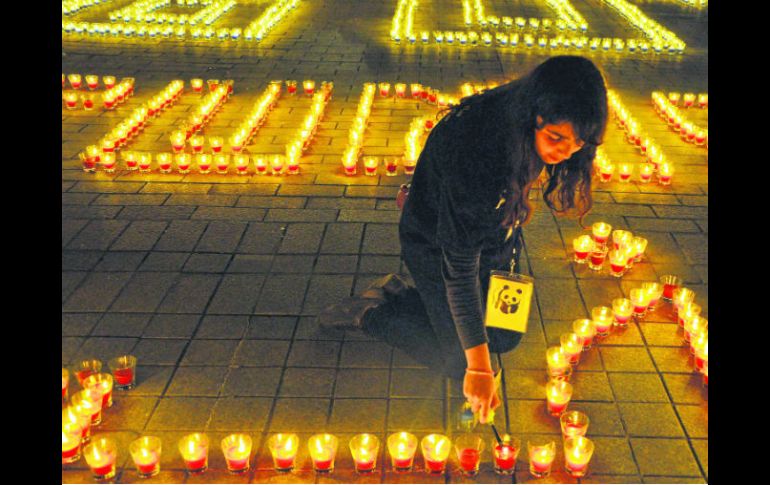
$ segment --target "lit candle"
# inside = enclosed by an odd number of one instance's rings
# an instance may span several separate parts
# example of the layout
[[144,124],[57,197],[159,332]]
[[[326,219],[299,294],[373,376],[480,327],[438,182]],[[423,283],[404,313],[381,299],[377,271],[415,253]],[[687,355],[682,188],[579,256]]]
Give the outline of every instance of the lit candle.
[[62,464],[72,463],[80,459],[81,431],[82,433],[81,427],[75,422],[62,422]]
[[383,97],[388,97],[389,95],[390,87],[390,83],[386,82],[381,82],[380,84],[379,82],[379,87],[380,95]]
[[237,154],[233,156],[233,161],[235,165],[236,169],[236,173],[239,175],[248,175],[249,160],[249,156],[244,154]]
[[114,108],[116,103],[116,95],[111,91],[107,91],[102,94],[103,105],[105,109],[110,110]]
[[96,480],[110,480],[115,476],[116,470],[117,446],[113,440],[106,438],[100,438],[94,440],[84,448],[83,453],[93,475]]
[[62,410],[62,423],[74,423],[81,429],[81,444],[84,444],[90,441],[91,432],[91,409],[81,406],[71,405]]
[[227,464],[228,471],[232,473],[243,473],[249,469],[249,459],[252,445],[252,441],[251,437],[245,434],[236,433],[227,436],[221,442],[221,448]]
[[612,249],[614,250],[610,251],[609,250],[610,274],[615,277],[621,277],[624,273],[626,269],[628,258],[626,254],[625,250]]
[[548,348],[546,352],[547,368],[549,378],[558,378],[565,379],[569,377],[571,369],[569,359],[561,346],[554,346]]
[[84,172],[94,172],[96,169],[96,163],[94,158],[89,156],[84,152],[80,152],[78,155],[81,161]]
[[95,102],[94,101],[95,97],[96,97],[94,93],[83,93],[85,94],[81,95],[81,99],[83,104],[83,108],[88,111],[93,110],[95,106]]
[[62,367],[62,400],[66,400],[69,380],[69,371],[65,368]]
[[425,463],[425,469],[432,474],[443,474],[451,448],[449,438],[440,434],[429,434],[422,439],[421,446],[423,456]]
[[592,233],[594,240],[597,244],[604,245],[607,241],[612,229],[611,225],[604,222],[597,222],[592,225]]
[[555,457],[555,442],[552,441],[544,445],[534,445],[532,442],[528,443],[528,449],[530,465],[529,470],[531,475],[536,478],[543,478],[549,475],[551,470],[552,464]]
[[181,130],[173,131],[170,137],[172,148],[175,153],[180,153],[184,148],[185,143],[187,138],[185,131]]
[[265,157],[261,156],[257,156],[256,158],[255,156],[255,164],[256,172],[259,174],[265,174],[267,170],[267,164],[268,166],[267,160]]
[[290,154],[286,157],[287,171],[287,175],[295,175],[299,174],[299,168],[300,168],[299,164],[300,156],[299,157],[300,150],[295,150],[290,152]]
[[190,137],[190,144],[194,152],[198,153],[202,151],[204,140],[205,139],[201,136],[197,135]]
[[501,443],[493,442],[494,469],[497,474],[504,475],[512,475],[515,469],[516,460],[520,451],[521,443],[518,438],[514,438],[507,434],[502,437]]
[[[138,155],[138,166],[140,172],[149,172],[151,169],[151,165],[152,157],[151,153],[143,152]],[[179,156],[185,156],[189,157],[189,155],[181,154]]]
[[673,291],[673,296],[672,300],[676,309],[677,314],[683,306],[687,303],[693,301],[695,297],[695,293],[691,290],[687,288],[681,287]]
[[376,176],[379,163],[379,159],[376,157],[365,157],[363,161],[364,161],[365,174],[368,176]]
[[385,172],[386,176],[397,176],[398,159],[395,157],[384,157]]
[[271,157],[271,167],[273,175],[281,175],[283,171],[284,161],[284,157],[280,155],[275,155]]
[[696,144],[700,146],[704,145],[707,139],[707,130],[699,129],[695,132],[694,138]]
[[581,338],[583,351],[590,349],[592,346],[593,339],[596,333],[596,329],[592,320],[590,319],[577,319],[573,321],[573,332]]
[[678,323],[680,327],[686,327],[687,323],[695,317],[700,315],[702,309],[700,305],[699,305],[693,301],[687,301],[681,305],[677,312],[678,318]]
[[578,364],[582,350],[582,339],[574,333],[561,334],[560,339],[561,349],[573,367]]
[[681,98],[681,94],[677,92],[672,92],[668,94],[668,98],[671,103],[675,106],[677,106]]
[[681,287],[682,282],[681,278],[674,275],[665,275],[660,277],[660,282],[663,286],[663,290],[661,298],[665,301],[671,302],[673,298],[673,294],[675,290]]
[[633,234],[629,231],[621,230],[612,231],[613,249],[619,249],[623,246],[629,245],[633,238]]
[[222,174],[226,174],[228,170],[229,158],[227,154],[218,153],[213,156],[213,162],[217,169],[217,173]]
[[328,434],[318,434],[311,437],[308,442],[309,451],[314,468],[316,472],[327,473],[333,471],[335,458],[338,444],[338,440],[334,435]]
[[547,409],[552,416],[558,416],[565,411],[572,395],[573,387],[568,381],[551,379],[546,385]]
[[115,86],[116,80],[117,79],[113,76],[103,76],[102,79],[105,89],[111,89]]
[[587,235],[583,235],[573,239],[574,261],[579,264],[584,264],[593,245],[593,241],[591,237]]
[[[691,343],[693,337],[697,337],[707,332],[708,324],[708,320],[700,315],[693,315],[692,317],[685,320],[683,334],[685,343]],[[694,352],[694,346],[691,344],[691,351]]]
[[703,93],[698,95],[698,103],[700,108],[708,108],[708,95],[707,93]]
[[99,77],[95,75],[86,75],[85,78],[88,88],[92,90],[97,88],[98,87],[98,83]]
[[579,411],[570,411],[568,412],[564,412],[560,417],[560,423],[563,439],[573,438],[586,435],[590,420],[586,414]]
[[91,425],[98,425],[101,423],[102,413],[102,393],[100,389],[96,387],[91,387],[93,388],[84,389],[72,395],[71,400],[72,405],[80,408],[83,412],[88,411],[91,417]]
[[417,446],[417,439],[413,434],[406,432],[398,432],[390,435],[387,440],[388,450],[390,454],[394,470],[399,471],[407,471],[412,468],[414,456]]
[[240,134],[236,134],[229,138],[229,142],[231,149],[233,153],[239,153],[243,147],[244,139]]
[[82,83],[82,79],[80,74],[69,74],[67,77],[72,88],[76,90],[81,88]]
[[629,181],[631,177],[632,171],[632,165],[629,163],[620,163],[618,166],[618,172],[620,181],[624,183]]
[[198,78],[193,78],[195,79],[191,79],[190,83],[192,88],[194,92],[198,93],[202,92],[203,84],[203,80]]
[[213,152],[216,153],[220,153],[222,149],[223,142],[223,138],[218,136],[212,136],[214,137],[209,137],[209,143]]
[[706,332],[705,334],[701,334],[696,347],[694,349],[694,365],[697,371],[707,374],[708,360],[708,336]]
[[93,387],[98,389],[102,395],[102,409],[112,406],[113,402],[112,400],[113,380],[112,374],[104,373],[100,373],[96,374],[92,374],[84,380],[82,385],[85,390]]
[[355,469],[357,473],[365,474],[372,473],[376,466],[376,462],[379,449],[379,439],[374,435],[365,433],[354,436],[349,442],[349,446],[355,465]]
[[592,308],[592,320],[598,337],[604,337],[608,335],[614,320],[613,311],[611,308],[604,306],[599,306]]
[[455,448],[461,472],[464,476],[475,476],[478,472],[480,462],[481,454],[484,448],[484,442],[480,435],[476,434],[463,434],[455,440]]
[[297,81],[295,80],[287,80],[286,82],[287,90],[288,94],[292,95],[296,93],[297,89]]
[[659,183],[662,185],[670,185],[672,177],[674,172],[674,168],[672,164],[668,163],[662,163],[659,167],[658,175]]
[[315,88],[315,82],[312,80],[306,80],[303,83],[303,87],[306,95],[313,95]]
[[685,93],[683,96],[684,107],[689,108],[693,106],[695,102],[696,98],[695,94],[693,93]]
[[168,153],[160,153],[156,155],[156,159],[158,164],[159,170],[162,173],[170,173],[172,164],[172,155]]
[[161,440],[153,436],[143,436],[131,442],[129,446],[129,450],[140,477],[147,478],[157,475],[160,471]]
[[398,83],[394,85],[396,96],[399,98],[403,98],[405,97],[406,89],[406,84],[404,83]]
[[587,474],[588,468],[588,464],[592,456],[594,449],[594,442],[583,436],[567,438],[564,443],[565,466],[567,471],[571,476],[576,478],[583,477]]
[[72,110],[77,108],[77,104],[79,97],[78,93],[73,91],[67,91],[63,93],[63,97],[65,102],[65,108]]
[[648,306],[648,310],[654,309],[658,302],[663,292],[663,287],[660,283],[654,282],[646,282],[642,284],[641,288],[648,293],[650,299]]
[[593,245],[588,262],[588,265],[591,270],[597,271],[601,270],[607,255],[608,251],[608,247],[604,245],[597,243]]
[[634,306],[630,300],[625,298],[617,298],[612,301],[613,312],[616,325],[620,327],[626,327],[631,316],[634,310]]
[[629,298],[632,304],[633,308],[633,315],[637,317],[644,317],[649,306],[650,296],[648,292],[641,288],[633,288],[629,294]]
[[115,389],[126,390],[133,388],[135,384],[135,372],[137,361],[136,357],[129,355],[125,355],[111,359],[108,363],[114,378]]
[[642,259],[649,241],[645,238],[639,236],[632,238],[631,245],[634,249],[634,261],[639,263]]
[[211,79],[207,80],[207,85],[209,89],[209,92],[215,92],[219,86],[220,82],[219,80],[214,79]]
[[83,387],[83,381],[88,377],[93,374],[100,372],[102,367],[102,362],[96,359],[85,359],[78,362],[75,367],[75,375],[81,387]]
[[600,182],[609,182],[615,169],[615,165],[609,162],[607,162],[600,165],[599,168]]
[[271,453],[276,471],[283,472],[291,471],[294,467],[294,463],[298,449],[299,443],[299,437],[295,434],[287,434],[280,433],[272,435],[268,442],[268,447]]
[[178,443],[178,448],[185,464],[186,469],[191,473],[201,473],[206,470],[208,463],[208,453],[209,441],[207,435],[200,433],[194,433],[184,436]]

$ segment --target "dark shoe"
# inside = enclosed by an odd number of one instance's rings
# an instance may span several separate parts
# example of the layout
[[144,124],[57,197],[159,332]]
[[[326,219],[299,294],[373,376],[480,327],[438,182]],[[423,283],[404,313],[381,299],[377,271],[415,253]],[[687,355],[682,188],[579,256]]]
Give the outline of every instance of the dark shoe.
[[330,306],[325,309],[318,315],[317,320],[318,324],[323,328],[330,329],[363,329],[363,322],[364,316],[368,311],[385,303],[385,299],[373,298],[348,297],[336,304]]
[[408,287],[407,282],[399,276],[395,274],[389,274],[376,280],[371,284],[367,288],[361,295],[362,298],[368,298],[383,299],[387,295],[395,295],[407,289]]

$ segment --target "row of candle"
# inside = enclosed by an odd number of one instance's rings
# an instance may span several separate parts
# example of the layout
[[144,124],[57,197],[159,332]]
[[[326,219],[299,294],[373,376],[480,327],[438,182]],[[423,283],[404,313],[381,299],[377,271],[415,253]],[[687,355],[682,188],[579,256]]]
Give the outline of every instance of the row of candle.
[[[99,82],[99,76],[91,74],[82,77],[80,74],[73,73],[66,75],[62,72],[62,89],[64,89],[67,81],[73,90],[78,90],[82,87],[83,79],[85,79],[86,85],[90,90],[94,90],[98,88]],[[115,86],[116,82],[116,76],[107,75],[102,77],[102,81],[104,85],[105,89],[109,90]]]
[[298,5],[299,0],[277,0],[258,18],[251,22],[244,31],[244,35],[247,40],[253,39],[259,41],[271,30]]
[[573,239],[574,261],[579,264],[583,264],[587,262],[590,269],[597,271],[601,270],[605,260],[609,255],[610,271],[611,276],[620,277],[633,267],[633,263],[641,261],[648,244],[647,239],[634,235],[630,231],[622,230],[612,230],[612,242],[611,249],[607,244],[612,226],[603,222],[597,222],[592,225],[592,235],[583,235]]
[[[193,155],[185,153],[172,154],[168,153],[157,153],[153,161],[153,154],[146,152],[127,151],[122,153],[123,165],[129,171],[137,171],[144,173],[152,172],[156,166],[159,173],[167,174],[174,172],[181,174],[190,173],[193,168],[200,174],[216,173],[221,174],[228,174],[232,164],[237,175],[249,175],[253,173],[264,175],[295,175],[299,173],[299,168],[297,160],[292,164],[290,159],[283,155],[255,155],[251,156],[242,153],[233,155],[222,153],[211,154],[201,153]],[[117,168],[117,158],[114,153],[105,153],[90,157],[86,153],[80,153],[84,171],[93,173],[100,164],[105,173],[113,173]],[[372,175],[376,174],[376,169],[379,162],[375,157]],[[395,172],[395,167],[391,169]]]
[[679,2],[684,4],[688,6],[700,9],[707,8],[708,6],[708,0],[678,0]]
[[[357,170],[357,163],[363,144],[363,138],[371,111],[377,86],[373,83],[365,83],[357,107],[356,114],[348,134],[348,144],[343,152],[342,161],[343,171],[345,175],[352,176],[356,174]],[[372,170],[367,168],[366,173],[369,174]]]
[[[104,108],[109,110],[114,109],[117,105],[122,103],[130,97],[134,91],[134,78],[124,78],[119,84],[113,85],[105,90],[100,96],[103,101]],[[95,107],[96,93],[92,92],[81,93],[79,90],[73,90],[62,91],[62,97],[66,109],[71,110],[78,108],[78,101],[82,101],[82,107],[86,110],[93,110]],[[89,88],[91,83],[89,80]],[[79,83],[74,84],[79,86]]]
[[430,131],[433,127],[434,123],[430,116],[414,118],[411,122],[408,130],[405,136],[405,144],[403,160],[404,169],[406,174],[413,173],[426,138],[424,135],[426,131]]
[[606,4],[617,11],[621,16],[630,22],[633,26],[641,31],[645,37],[652,40],[653,45],[660,45],[664,48],[679,53],[683,52],[686,44],[672,32],[653,20],[642,12],[637,6],[625,0],[601,0]]
[[643,162],[636,164],[625,162],[615,164],[606,159],[600,159],[598,156],[595,162],[596,172],[598,173],[600,182],[605,183],[611,181],[614,173],[617,172],[618,176],[618,180],[622,183],[627,183],[631,181],[635,168],[638,175],[638,181],[644,184],[649,183],[653,178],[653,173],[657,174],[656,180],[661,185],[670,185],[674,172],[674,167],[672,164],[665,162],[661,164],[656,168],[653,163]]
[[[79,361],[74,367],[72,372],[83,389],[88,387],[88,378],[95,375],[102,375],[100,382],[108,377],[113,377],[117,389],[125,390],[133,388],[135,384],[135,372],[137,361],[136,357],[131,355],[123,355],[109,360],[108,365],[112,374],[100,374],[103,366],[101,360],[90,358]],[[62,368],[62,399],[66,400],[68,393],[69,380],[70,373],[66,368]],[[111,404],[111,396],[105,396],[105,404],[108,400]],[[109,390],[112,389],[110,380]]]
[[[579,28],[583,31],[587,30],[588,25],[584,19],[571,4],[568,0],[546,0],[547,5],[555,12],[557,18],[555,25],[560,31],[565,29],[576,30]],[[469,26],[473,24],[473,17],[475,17],[477,23],[483,27],[487,27],[487,23],[497,28],[501,23],[501,19],[496,16],[485,16],[484,7],[482,0],[473,0],[473,6],[471,7],[470,0],[463,0],[463,15],[465,24]],[[523,28],[528,25],[537,30],[541,24],[544,30],[549,29],[554,22],[550,19],[545,19],[529,18],[528,21],[522,17],[517,17],[514,19],[510,17],[502,17],[502,26],[509,28],[515,24],[518,28]]]
[[[689,121],[681,112],[677,105],[679,100],[678,93],[670,93],[668,97],[663,93],[655,90],[652,94],[653,107],[658,114],[674,131],[678,132],[683,140],[701,146],[708,147],[708,130],[700,127]],[[695,94],[686,92],[683,107],[687,108],[695,104]],[[699,99],[699,105],[707,107],[708,103],[707,94],[703,100]],[[670,100],[673,98],[676,103]]]
[[309,114],[306,115],[301,126],[297,131],[293,138],[286,144],[285,151],[288,174],[299,174],[299,162],[303,152],[307,149],[318,128],[318,126],[323,117],[325,109],[331,97],[333,89],[333,82],[323,81],[319,90],[313,96]]
[[[234,154],[240,153],[244,146],[250,141],[267,119],[267,115],[274,107],[281,92],[280,83],[272,82],[268,86],[259,97],[248,114],[238,126],[235,132],[229,139],[230,148]],[[213,153],[220,153],[222,146],[222,140],[218,137],[211,137],[210,141]],[[196,151],[196,144],[192,144],[193,151]]]
[[227,101],[232,90],[232,83],[220,85],[213,91],[205,95],[197,105],[193,107],[192,111],[183,125],[181,129],[173,131],[170,136],[172,150],[176,153],[181,153],[184,149],[187,140],[189,139],[194,152],[198,152],[202,151],[203,137],[197,135],[193,141],[193,135],[201,130],[204,126],[210,122],[214,115],[223,105]]
[[[683,342],[689,346],[689,352],[693,359],[693,365],[694,371],[700,373],[703,377],[703,384],[708,386],[708,320],[701,315],[701,306],[695,302],[695,292],[688,288],[678,287],[672,294],[672,299],[676,312],[676,319],[679,327],[683,333]],[[681,281],[678,277],[672,276],[673,283],[681,285]]]
[[62,0],[62,15],[71,15],[87,8],[104,3],[111,1],[112,0]]
[[[399,42],[402,37],[402,29],[403,31],[403,36],[414,42],[412,39],[416,39],[413,29],[414,11],[417,5],[417,0],[398,0],[394,15],[392,19],[390,34],[392,40]],[[402,21],[405,17],[405,24],[402,28]]]

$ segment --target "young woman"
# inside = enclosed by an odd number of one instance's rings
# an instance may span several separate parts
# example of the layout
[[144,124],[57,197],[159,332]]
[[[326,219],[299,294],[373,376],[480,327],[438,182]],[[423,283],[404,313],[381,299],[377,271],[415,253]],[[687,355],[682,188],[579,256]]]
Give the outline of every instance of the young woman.
[[488,411],[499,406],[490,352],[508,352],[519,343],[522,333],[484,326],[484,310],[491,269],[509,269],[512,256],[518,262],[521,244],[521,228],[533,214],[528,198],[531,187],[545,169],[544,203],[558,213],[575,208],[582,218],[592,207],[591,184],[592,166],[597,146],[601,144],[607,120],[607,102],[604,78],[592,62],[582,57],[560,56],[545,61],[526,76],[483,93],[464,98],[433,129],[420,156],[400,221],[399,232],[403,259],[417,288],[409,288],[396,274],[379,279],[359,297],[347,299],[319,314],[319,323],[324,327],[359,328],[405,351],[453,378],[462,379],[464,395],[485,422]]

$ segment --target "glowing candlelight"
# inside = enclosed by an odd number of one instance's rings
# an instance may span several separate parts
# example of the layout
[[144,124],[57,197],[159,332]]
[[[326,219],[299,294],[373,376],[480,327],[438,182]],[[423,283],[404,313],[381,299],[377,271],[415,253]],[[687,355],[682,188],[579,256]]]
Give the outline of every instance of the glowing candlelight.
[[148,172],[151,170],[152,154],[147,152],[143,152],[138,154],[138,167],[140,172]]
[[355,469],[357,473],[364,474],[372,473],[375,469],[379,448],[379,439],[374,435],[365,433],[354,436],[349,442],[349,446],[355,465]]
[[378,84],[379,88],[379,92],[382,97],[387,97],[389,96],[390,88],[390,83],[386,82],[382,82]]
[[693,348],[694,358],[694,366],[697,371],[704,372],[707,374],[708,358],[708,333],[701,333],[696,344]]
[[333,471],[338,444],[338,440],[334,435],[328,434],[318,434],[311,437],[308,442],[309,451],[315,472],[327,473]]
[[564,443],[565,466],[567,471],[571,476],[576,478],[583,477],[587,474],[588,468],[588,464],[592,456],[594,449],[594,442],[583,436],[567,438]]
[[410,84],[410,90],[411,96],[412,98],[416,98],[420,97],[422,90],[422,85],[418,83],[414,83]]
[[82,83],[82,78],[80,74],[68,74],[67,78],[72,88],[76,90],[81,88]]
[[584,264],[593,245],[593,241],[590,235],[583,235],[573,239],[574,261],[579,264]]
[[621,277],[625,273],[628,259],[625,250],[614,249],[610,252],[609,250],[610,274],[615,277]]
[[190,145],[195,153],[200,153],[202,150],[204,141],[204,137],[203,136],[195,135],[190,138]]
[[313,95],[315,88],[315,82],[312,80],[307,80],[303,81],[303,87],[306,95]]
[[82,430],[79,424],[75,422],[62,422],[62,464],[67,464],[72,463],[80,459],[81,434]]
[[235,165],[236,169],[236,173],[239,175],[248,175],[249,160],[249,156],[244,154],[237,154],[233,156],[233,161]]
[[68,388],[69,380],[69,372],[66,368],[62,367],[62,400],[66,400]]
[[413,434],[406,432],[398,432],[390,435],[387,440],[388,451],[390,453],[393,469],[397,471],[407,471],[412,468],[414,456],[418,443],[417,439]]
[[673,296],[672,300],[677,312],[681,311],[682,307],[687,303],[694,301],[695,295],[693,291],[689,289],[684,287],[680,287],[673,292]]
[[624,183],[630,181],[632,173],[632,165],[629,163],[620,163],[618,166],[618,172],[620,181]]
[[406,84],[404,83],[398,83],[394,85],[396,96],[396,97],[400,98],[404,98],[405,97],[406,89]]
[[[702,317],[698,314],[694,314],[685,319],[683,327],[683,337],[685,343],[690,343],[694,335],[696,336],[707,331],[708,325],[708,320]],[[698,312],[700,311],[700,307],[698,307]]]
[[281,175],[283,171],[284,163],[284,157],[280,155],[273,155],[271,159],[270,163],[273,175]]
[[530,464],[529,469],[531,475],[536,478],[544,478],[550,474],[553,461],[555,457],[555,442],[552,441],[544,445],[535,445],[528,441],[528,451]]
[[185,131],[181,130],[174,130],[170,136],[172,148],[175,153],[180,153],[184,148],[187,137]]
[[89,89],[92,90],[96,89],[98,86],[99,77],[95,75],[86,75],[85,77],[86,83]]
[[606,162],[599,166],[599,173],[601,182],[609,182],[615,169],[615,165],[609,162]]
[[157,475],[160,471],[161,440],[153,436],[143,436],[131,442],[129,446],[129,450],[138,473],[141,478],[148,478]]
[[558,416],[565,411],[572,395],[573,389],[572,385],[567,380],[561,380],[551,379],[546,385],[547,409],[552,416]]
[[171,153],[160,153],[156,155],[156,159],[158,164],[159,170],[162,173],[171,173],[172,161],[173,159]]
[[115,476],[116,472],[117,447],[114,441],[107,438],[100,438],[94,440],[83,449],[83,453],[93,475],[96,480],[110,480]]
[[612,301],[613,312],[616,325],[620,327],[626,327],[631,316],[634,310],[634,306],[630,300],[625,298],[617,298]]
[[249,468],[249,461],[252,445],[252,441],[251,437],[245,434],[236,433],[227,436],[221,442],[221,448],[227,464],[228,471],[232,473],[241,473],[246,472]]
[[674,171],[674,166],[668,162],[660,164],[658,171],[658,180],[661,185],[670,185],[671,181]]
[[700,108],[708,108],[708,95],[707,93],[703,93],[698,95],[698,103]]
[[136,368],[137,360],[135,356],[129,355],[124,355],[111,359],[108,363],[114,378],[114,385],[116,389],[127,390],[134,387],[136,378]]
[[186,469],[190,473],[201,473],[207,469],[208,463],[208,455],[209,441],[207,436],[202,433],[194,433],[184,436],[178,443],[178,448],[185,464]]
[[357,159],[353,151],[350,151],[345,153],[342,160],[343,168],[345,175],[351,176],[356,174]]
[[212,157],[213,163],[216,168],[217,173],[222,174],[226,174],[228,170],[229,158],[227,154],[217,153]]
[[212,79],[210,79],[206,81],[209,89],[209,92],[214,92],[218,88],[220,84],[220,80]]
[[645,238],[639,236],[632,238],[631,245],[634,249],[634,261],[639,263],[642,259],[649,241]]
[[81,387],[83,387],[83,381],[88,377],[93,374],[100,373],[102,366],[102,362],[96,359],[85,359],[80,361],[79,361],[75,367],[75,375]]
[[194,78],[190,80],[191,86],[191,87],[194,92],[198,93],[202,92],[203,86],[203,80],[198,78]]
[[593,339],[596,334],[596,329],[592,319],[577,319],[573,321],[573,332],[581,339],[583,351],[590,349],[592,346]]
[[91,425],[98,425],[101,423],[102,413],[102,393],[100,389],[96,387],[91,387],[93,388],[84,389],[72,395],[71,400],[72,405],[81,409],[84,413],[87,410],[91,417]]
[[476,434],[463,434],[455,440],[455,448],[461,472],[464,476],[475,476],[478,472],[482,452],[484,449],[484,442],[480,435]]
[[565,333],[560,336],[560,342],[562,351],[572,365],[574,366],[578,364],[583,349],[582,346],[582,339],[576,333]]
[[595,243],[592,248],[588,262],[588,265],[591,270],[597,271],[601,270],[607,255],[608,251],[608,247],[597,243]]
[[379,159],[376,157],[365,157],[363,161],[364,161],[365,174],[368,176],[374,176],[377,174],[377,170],[379,163]]
[[561,346],[554,346],[548,348],[546,352],[547,367],[549,379],[559,378],[564,379],[568,378],[571,372],[570,361],[569,357]]
[[295,434],[287,434],[279,433],[273,435],[268,441],[268,447],[271,453],[276,471],[283,472],[290,472],[293,468],[299,445],[299,437]]
[[268,163],[266,157],[262,156],[257,156],[254,160],[256,172],[259,174],[265,174],[267,170]]
[[586,435],[590,420],[586,414],[579,411],[570,411],[563,413],[560,417],[560,423],[563,439],[573,438],[580,436],[584,436]]
[[665,301],[672,301],[674,291],[681,287],[682,282],[681,278],[674,275],[665,275],[660,277],[660,282],[663,286],[663,290],[661,298]]
[[209,173],[212,163],[212,155],[208,154],[200,153],[196,155],[196,160],[199,172],[199,173],[204,174]]
[[397,176],[398,159],[395,157],[384,157],[385,172],[386,176]]
[[111,91],[107,91],[102,94],[103,105],[105,109],[110,110],[114,108],[116,103],[116,95]]
[[595,243],[602,245],[606,243],[613,227],[609,224],[604,222],[597,222],[592,225],[592,233]]
[[592,308],[592,320],[598,337],[604,337],[608,335],[614,320],[613,310],[611,308],[604,306],[599,306]]
[[640,318],[644,317],[647,311],[649,305],[650,299],[650,294],[642,288],[633,288],[629,294],[629,298],[632,304],[633,308],[633,315]]
[[70,110],[77,109],[77,103],[79,98],[79,94],[74,91],[64,91],[63,96],[65,103],[65,107]]
[[113,376],[107,373],[99,373],[91,375],[84,380],[82,386],[84,389],[97,388],[102,395],[102,409],[113,406],[112,405]]
[[209,143],[213,152],[216,153],[220,153],[222,149],[223,143],[223,138],[218,136],[211,136],[213,137],[209,137]]
[[297,81],[295,80],[287,80],[286,83],[287,89],[287,93],[291,95],[295,94],[297,90]]
[[515,468],[516,460],[519,454],[521,447],[521,442],[518,438],[514,438],[507,434],[502,437],[501,443],[493,442],[494,469],[497,474],[504,475],[513,475]]
[[85,444],[90,441],[91,419],[91,410],[81,406],[70,405],[62,410],[62,421],[63,425],[69,423],[76,424],[81,431],[81,444]]
[[422,453],[425,464],[425,469],[432,474],[441,474],[444,472],[451,448],[450,440],[446,436],[439,434],[429,434],[422,439],[421,444]]

